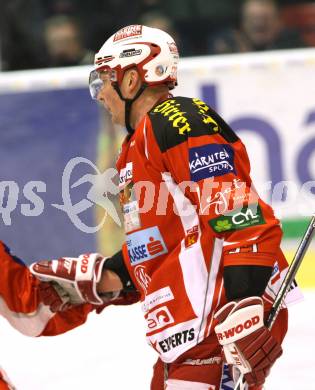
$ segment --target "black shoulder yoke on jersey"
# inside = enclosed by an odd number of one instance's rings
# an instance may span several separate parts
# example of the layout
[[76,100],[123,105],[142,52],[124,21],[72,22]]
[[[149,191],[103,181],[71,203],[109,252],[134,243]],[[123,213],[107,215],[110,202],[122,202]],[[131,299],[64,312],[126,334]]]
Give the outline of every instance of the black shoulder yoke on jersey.
[[197,98],[177,97],[173,97],[154,106],[148,114],[152,123],[154,133],[161,151],[164,152],[168,149],[184,142],[190,137],[196,137],[204,135],[211,135],[220,134],[227,142],[232,143],[237,141],[238,137],[225,121],[212,109],[205,103]]

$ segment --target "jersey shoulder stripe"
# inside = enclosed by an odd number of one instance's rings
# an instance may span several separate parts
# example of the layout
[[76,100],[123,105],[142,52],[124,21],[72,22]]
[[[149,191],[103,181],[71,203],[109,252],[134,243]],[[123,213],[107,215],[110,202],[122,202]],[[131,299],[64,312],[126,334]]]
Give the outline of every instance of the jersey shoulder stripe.
[[161,151],[164,152],[169,149],[186,141],[190,137],[196,137],[206,135],[212,135],[219,134],[228,142],[234,142],[239,139],[232,130],[223,120],[218,114],[202,101],[196,98],[178,97],[173,97],[154,106],[148,114],[151,121],[154,134]]

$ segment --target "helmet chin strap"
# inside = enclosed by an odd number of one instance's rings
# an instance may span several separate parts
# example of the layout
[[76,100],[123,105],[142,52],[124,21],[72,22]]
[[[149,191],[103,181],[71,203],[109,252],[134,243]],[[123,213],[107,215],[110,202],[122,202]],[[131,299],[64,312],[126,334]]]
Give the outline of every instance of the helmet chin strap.
[[138,91],[135,96],[131,99],[123,97],[123,96],[117,82],[113,86],[122,101],[123,100],[125,103],[125,122],[126,128],[129,134],[133,134],[135,130],[131,127],[130,123],[130,119],[132,104],[143,92],[147,86],[144,82]]

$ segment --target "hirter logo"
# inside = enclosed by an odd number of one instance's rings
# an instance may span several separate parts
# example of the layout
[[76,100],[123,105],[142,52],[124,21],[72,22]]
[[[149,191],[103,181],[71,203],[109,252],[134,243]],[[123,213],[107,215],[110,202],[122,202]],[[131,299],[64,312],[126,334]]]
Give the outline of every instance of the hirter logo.
[[260,319],[259,315],[255,316],[250,319],[246,320],[243,324],[239,324],[236,326],[227,330],[222,333],[217,333],[218,340],[221,340],[228,339],[235,336],[237,334],[239,334],[246,330],[250,329],[253,326],[259,323]]

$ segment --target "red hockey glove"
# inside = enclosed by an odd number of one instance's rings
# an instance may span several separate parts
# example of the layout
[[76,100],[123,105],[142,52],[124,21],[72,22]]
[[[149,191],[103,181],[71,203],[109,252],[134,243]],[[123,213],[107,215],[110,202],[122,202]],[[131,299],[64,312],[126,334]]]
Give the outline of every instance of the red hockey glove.
[[[55,311],[64,309],[67,303],[74,304],[91,303],[97,305],[101,305],[105,303],[99,295],[96,287],[101,278],[103,266],[106,258],[99,254],[86,254],[75,258],[62,258],[57,260],[41,261],[31,264],[30,269],[33,274],[43,282],[51,282],[59,296],[59,301],[56,295]],[[51,294],[51,290],[47,288],[48,283],[40,288],[41,295],[43,302],[49,302],[55,300]],[[52,310],[55,304],[48,303]]]
[[215,328],[219,343],[223,346],[223,349],[227,363],[236,366],[245,377],[246,382],[250,386],[261,386],[265,381],[273,364],[282,354],[282,348],[264,324],[264,317],[263,302],[260,297],[250,297],[237,302],[230,302],[224,306],[215,314],[215,319],[220,323]]
[[55,312],[67,310],[71,305],[69,297],[67,293],[56,283],[50,282],[52,283],[40,281],[38,288],[39,292],[39,296],[41,300],[45,305],[49,306],[51,311]]

